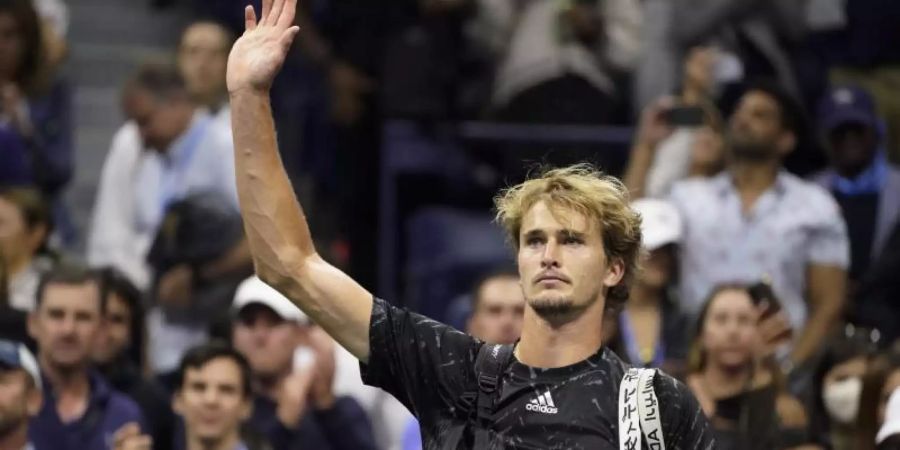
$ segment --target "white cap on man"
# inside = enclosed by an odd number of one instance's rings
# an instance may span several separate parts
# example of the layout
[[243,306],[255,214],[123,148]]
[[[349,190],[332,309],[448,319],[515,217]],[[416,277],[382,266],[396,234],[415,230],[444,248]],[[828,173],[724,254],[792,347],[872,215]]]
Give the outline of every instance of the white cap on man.
[[31,377],[37,389],[42,389],[42,383],[39,366],[34,356],[24,344],[16,341],[4,340],[0,340],[0,366],[9,369],[21,369]]
[[289,299],[254,275],[243,281],[238,287],[236,291],[232,307],[233,312],[237,314],[246,307],[252,304],[262,305],[268,307],[284,320],[291,321],[304,325],[310,322],[308,316],[304,313],[292,302]]
[[683,233],[683,223],[679,212],[675,206],[667,201],[650,198],[642,198],[633,202],[630,206],[642,216],[641,230],[643,239],[643,245],[646,250],[651,251],[656,250],[666,245],[679,243]]

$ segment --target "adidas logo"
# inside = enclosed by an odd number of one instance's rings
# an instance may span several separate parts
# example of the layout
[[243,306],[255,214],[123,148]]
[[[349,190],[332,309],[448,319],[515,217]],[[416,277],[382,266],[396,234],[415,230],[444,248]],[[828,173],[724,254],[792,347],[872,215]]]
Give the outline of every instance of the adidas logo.
[[531,400],[526,406],[526,410],[536,412],[547,414],[557,414],[558,410],[553,401],[549,391],[540,395],[536,398]]

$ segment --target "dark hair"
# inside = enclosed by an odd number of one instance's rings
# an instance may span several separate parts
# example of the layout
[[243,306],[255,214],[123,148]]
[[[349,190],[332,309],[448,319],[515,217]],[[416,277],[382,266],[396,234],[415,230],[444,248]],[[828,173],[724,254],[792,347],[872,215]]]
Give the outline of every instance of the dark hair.
[[48,202],[41,192],[37,189],[29,187],[19,187],[5,186],[0,188],[0,197],[14,204],[20,212],[28,230],[32,230],[36,227],[43,225],[46,229],[44,238],[37,250],[37,254],[44,254],[48,253],[47,244],[48,238],[53,230],[53,224],[51,208]]
[[182,96],[186,98],[187,94],[185,82],[182,76],[175,65],[167,62],[149,62],[143,64],[131,78],[127,84],[126,91],[142,90],[148,92],[157,98],[162,99],[170,99]]
[[43,42],[39,17],[30,0],[0,0],[0,15],[5,14],[12,16],[16,24],[23,43],[22,56],[14,75],[16,83],[27,92],[35,90],[44,59]]
[[250,397],[251,393],[251,385],[252,371],[247,359],[231,346],[221,341],[213,341],[193,348],[187,351],[183,357],[178,369],[175,381],[176,390],[179,391],[183,388],[187,369],[199,369],[216,359],[223,358],[230,359],[238,365],[242,379],[241,383],[243,390],[244,397]]
[[[47,287],[52,284],[75,285],[81,285],[91,283],[95,283],[98,287],[98,292],[100,286],[98,273],[83,265],[71,263],[63,263],[56,266],[52,269],[43,273],[40,278],[35,297],[36,305],[36,309],[41,306]],[[98,301],[101,314],[105,312],[105,299],[98,294]]]
[[496,268],[488,272],[477,280],[471,292],[472,308],[472,313],[474,314],[478,307],[481,300],[481,291],[485,285],[489,282],[499,278],[512,278],[519,279],[519,272],[513,267],[504,265],[504,266]]
[[881,443],[877,445],[877,450],[900,450],[900,432],[889,436]]
[[782,128],[791,132],[795,135],[798,140],[802,139],[806,134],[808,120],[804,109],[795,97],[790,93],[780,84],[772,80],[766,79],[758,79],[749,84],[743,95],[746,95],[752,92],[757,92],[762,93],[770,97],[778,104],[779,110],[779,117]]
[[[869,360],[877,354],[878,346],[873,340],[864,337],[869,334],[869,329],[857,327],[851,324],[847,324],[842,333],[833,337],[826,346],[821,358],[815,367],[812,380],[812,392],[819,393],[823,392],[825,378],[832,369],[837,366],[859,357]],[[816,436],[826,436],[830,430],[830,419],[825,408],[824,401],[821,395],[815,395],[810,416],[811,429]]]
[[145,313],[141,302],[142,298],[141,291],[120,271],[113,267],[104,267],[97,270],[100,286],[100,294],[108,308],[109,297],[114,294],[124,301],[130,313],[130,345],[127,351],[128,358],[139,367],[143,367],[145,354],[144,344],[145,340],[145,327],[144,323]]

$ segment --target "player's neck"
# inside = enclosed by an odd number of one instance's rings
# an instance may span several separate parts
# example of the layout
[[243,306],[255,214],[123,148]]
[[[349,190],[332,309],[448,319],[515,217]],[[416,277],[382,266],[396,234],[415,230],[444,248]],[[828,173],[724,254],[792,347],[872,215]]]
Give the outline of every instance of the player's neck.
[[597,353],[602,344],[602,332],[601,327],[605,302],[597,301],[576,318],[561,325],[555,325],[540,316],[530,307],[526,307],[521,339],[516,349],[515,356],[523,364],[538,368],[555,368],[568,366],[580,362]]

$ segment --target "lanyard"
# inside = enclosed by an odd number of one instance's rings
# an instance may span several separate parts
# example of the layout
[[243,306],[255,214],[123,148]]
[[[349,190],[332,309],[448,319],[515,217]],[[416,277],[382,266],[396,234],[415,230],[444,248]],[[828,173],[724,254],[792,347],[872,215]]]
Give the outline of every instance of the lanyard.
[[631,363],[636,366],[653,367],[657,368],[661,366],[665,358],[665,350],[662,335],[658,338],[652,354],[649,358],[645,358],[640,349],[629,319],[627,311],[623,311],[619,318],[620,331],[625,350]]
[[172,202],[181,196],[186,187],[186,183],[191,162],[196,153],[197,149],[205,136],[211,119],[203,118],[200,122],[193,126],[180,147],[178,152],[173,152],[170,165],[164,163],[164,167],[160,188],[159,206],[160,218],[164,215],[166,210]]

